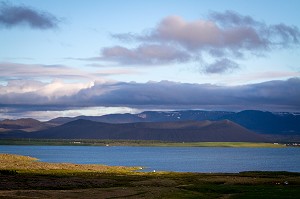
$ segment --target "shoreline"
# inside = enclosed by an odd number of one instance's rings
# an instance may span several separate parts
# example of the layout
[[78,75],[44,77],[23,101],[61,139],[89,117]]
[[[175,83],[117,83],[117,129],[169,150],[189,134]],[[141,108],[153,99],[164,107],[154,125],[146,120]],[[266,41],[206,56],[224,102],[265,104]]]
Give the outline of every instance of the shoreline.
[[250,142],[170,142],[147,140],[107,140],[85,139],[0,139],[0,145],[26,145],[47,146],[45,145],[54,146],[124,146],[157,147],[233,147],[256,148],[276,148],[289,147],[291,146],[283,143],[272,143]]
[[234,173],[192,173],[170,172],[135,172],[136,167],[114,167],[102,165],[89,165],[58,163],[46,163],[38,161],[36,158],[25,156],[6,154],[0,154],[0,197],[7,198],[82,198],[186,198],[273,198],[285,198],[287,195],[290,198],[298,198],[300,193],[300,173],[288,172],[273,172],[257,171]]

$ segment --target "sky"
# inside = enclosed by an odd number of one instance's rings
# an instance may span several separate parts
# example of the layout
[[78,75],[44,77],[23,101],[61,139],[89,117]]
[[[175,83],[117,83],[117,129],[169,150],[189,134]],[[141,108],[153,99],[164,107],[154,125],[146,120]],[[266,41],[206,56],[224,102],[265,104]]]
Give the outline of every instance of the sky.
[[0,0],[0,119],[35,118],[43,121],[62,116],[99,115],[114,113],[137,113],[147,110],[222,110],[226,111],[259,110],[277,112],[300,112],[300,15],[299,11],[300,1],[296,0],[283,1],[259,0],[246,1],[234,0],[212,0],[208,1],[188,0],[141,1],[137,0],[62,0],[43,1],[39,0]]

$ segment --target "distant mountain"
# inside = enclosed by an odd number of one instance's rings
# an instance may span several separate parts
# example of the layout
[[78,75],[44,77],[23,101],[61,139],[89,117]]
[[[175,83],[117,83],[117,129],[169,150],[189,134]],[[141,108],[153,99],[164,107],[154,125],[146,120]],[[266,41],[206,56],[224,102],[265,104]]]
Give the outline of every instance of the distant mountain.
[[21,118],[23,119],[11,120],[7,119],[2,121],[0,121],[0,128],[2,132],[4,132],[14,130],[21,130],[31,132],[49,128],[51,125],[39,121],[34,119],[28,118]]
[[39,131],[49,129],[55,126],[59,127],[61,125],[78,120],[86,120],[90,121],[114,124],[143,123],[159,123],[166,125],[170,121],[174,127],[174,122],[180,122],[177,124],[184,124],[188,121],[216,121],[229,120],[252,131],[263,135],[269,139],[275,141],[300,141],[300,113],[276,113],[260,111],[249,110],[238,112],[213,111],[185,110],[183,111],[147,111],[137,114],[112,114],[100,116],[80,116],[72,118],[70,117],[64,117],[56,118],[46,122],[42,122],[32,119],[6,120],[0,121],[0,138],[11,136],[7,134],[25,131],[30,132]]
[[275,113],[262,111],[250,110],[244,110],[246,111],[236,112],[214,111],[182,111],[160,112],[144,112],[136,115],[139,117],[142,117],[145,122],[162,121],[180,121],[193,120],[197,121],[210,120],[214,121],[225,120],[229,120],[234,122],[248,129],[261,134],[291,135],[300,135],[300,114],[290,113]]
[[241,141],[248,142],[262,142],[267,140],[264,137],[248,130],[243,127],[228,120],[216,121],[191,121],[169,122],[148,122],[114,124],[110,123],[105,123],[79,119],[74,121],[55,127],[49,129],[31,133],[22,133],[10,134],[10,136],[17,137],[57,139],[118,139],[141,140],[156,140],[169,141],[184,142],[207,141],[232,142],[237,142]]
[[165,111],[167,112],[159,111],[146,111],[139,114],[136,114],[137,117],[141,118],[145,121],[151,122],[172,121],[189,121],[193,120],[193,121],[214,120],[218,120],[223,117],[227,115],[233,114],[235,112],[215,111],[209,111],[189,110],[186,110],[182,111]]
[[62,124],[80,119],[88,120],[92,121],[110,123],[123,123],[146,122],[155,122],[178,121],[189,121],[196,120],[194,121],[211,120],[217,120],[227,115],[232,114],[235,112],[213,111],[204,111],[188,110],[186,111],[147,111],[137,114],[128,114],[130,113],[122,114],[111,114],[100,116],[78,116],[73,118],[69,117],[61,117],[50,120],[49,123]]
[[248,110],[239,112],[211,111],[185,110],[187,111],[148,111],[137,114],[113,114],[101,116],[80,116],[73,118],[57,118],[49,121],[49,123],[60,125],[68,122],[77,120],[78,119],[82,119],[99,122],[114,123],[123,123],[146,122],[155,122],[178,121],[197,121],[210,120],[214,121],[225,120],[227,119],[258,133],[265,134],[288,135],[300,135],[300,114],[288,113],[276,113],[260,111]]
[[47,123],[52,124],[60,125],[63,124],[80,119],[93,121],[97,122],[112,123],[125,123],[144,122],[149,122],[151,121],[146,121],[142,118],[135,114],[131,114],[128,113],[124,114],[111,114],[99,116],[78,116],[73,118],[71,117],[59,117],[48,121]]
[[258,133],[265,134],[288,135],[300,135],[300,114],[284,113],[275,113],[259,111],[247,110],[249,111],[242,111],[237,113],[224,116],[219,119],[227,119],[237,123],[249,129]]
[[73,121],[77,120],[76,118],[68,117],[58,117],[53,119],[52,119],[46,122],[46,123],[58,126],[59,125],[67,123]]

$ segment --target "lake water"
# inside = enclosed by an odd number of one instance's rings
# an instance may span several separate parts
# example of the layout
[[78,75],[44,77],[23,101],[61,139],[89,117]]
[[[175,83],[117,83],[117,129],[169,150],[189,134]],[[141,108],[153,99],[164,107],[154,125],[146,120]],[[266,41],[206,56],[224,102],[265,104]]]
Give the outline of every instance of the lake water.
[[234,173],[244,171],[285,171],[300,172],[300,148],[234,148],[212,147],[128,147],[124,146],[112,147],[90,146],[14,146],[2,145],[0,148],[0,153],[6,153],[23,155],[35,157],[44,162],[65,162],[85,164],[100,164],[124,166],[140,166],[147,167],[146,171],[150,171],[154,170],[159,171],[194,172],[229,172]]

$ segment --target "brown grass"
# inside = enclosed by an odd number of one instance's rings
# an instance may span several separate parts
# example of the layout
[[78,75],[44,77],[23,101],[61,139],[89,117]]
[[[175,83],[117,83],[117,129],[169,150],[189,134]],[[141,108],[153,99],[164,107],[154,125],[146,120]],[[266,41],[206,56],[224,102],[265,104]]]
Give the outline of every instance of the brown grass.
[[60,163],[51,163],[39,162],[38,159],[27,156],[14,155],[10,154],[0,154],[0,169],[3,170],[17,170],[22,171],[20,170],[33,172],[35,171],[38,172],[56,171],[57,172],[61,171],[62,172],[121,172],[121,171],[125,172],[134,171],[140,169],[140,167],[130,167],[114,166],[110,166],[94,164],[82,164]]
[[0,154],[0,198],[10,199],[15,198],[90,198],[88,199],[101,198],[105,199],[114,198],[129,198],[133,199],[142,198],[174,198],[212,198],[253,198],[257,199],[268,198],[299,198],[300,192],[300,173],[278,172],[246,172],[234,174],[211,173],[213,174],[201,173],[152,172],[135,172],[136,167],[113,167],[102,165],[84,165],[64,163],[44,163],[39,161],[35,158],[24,156],[5,154]]

